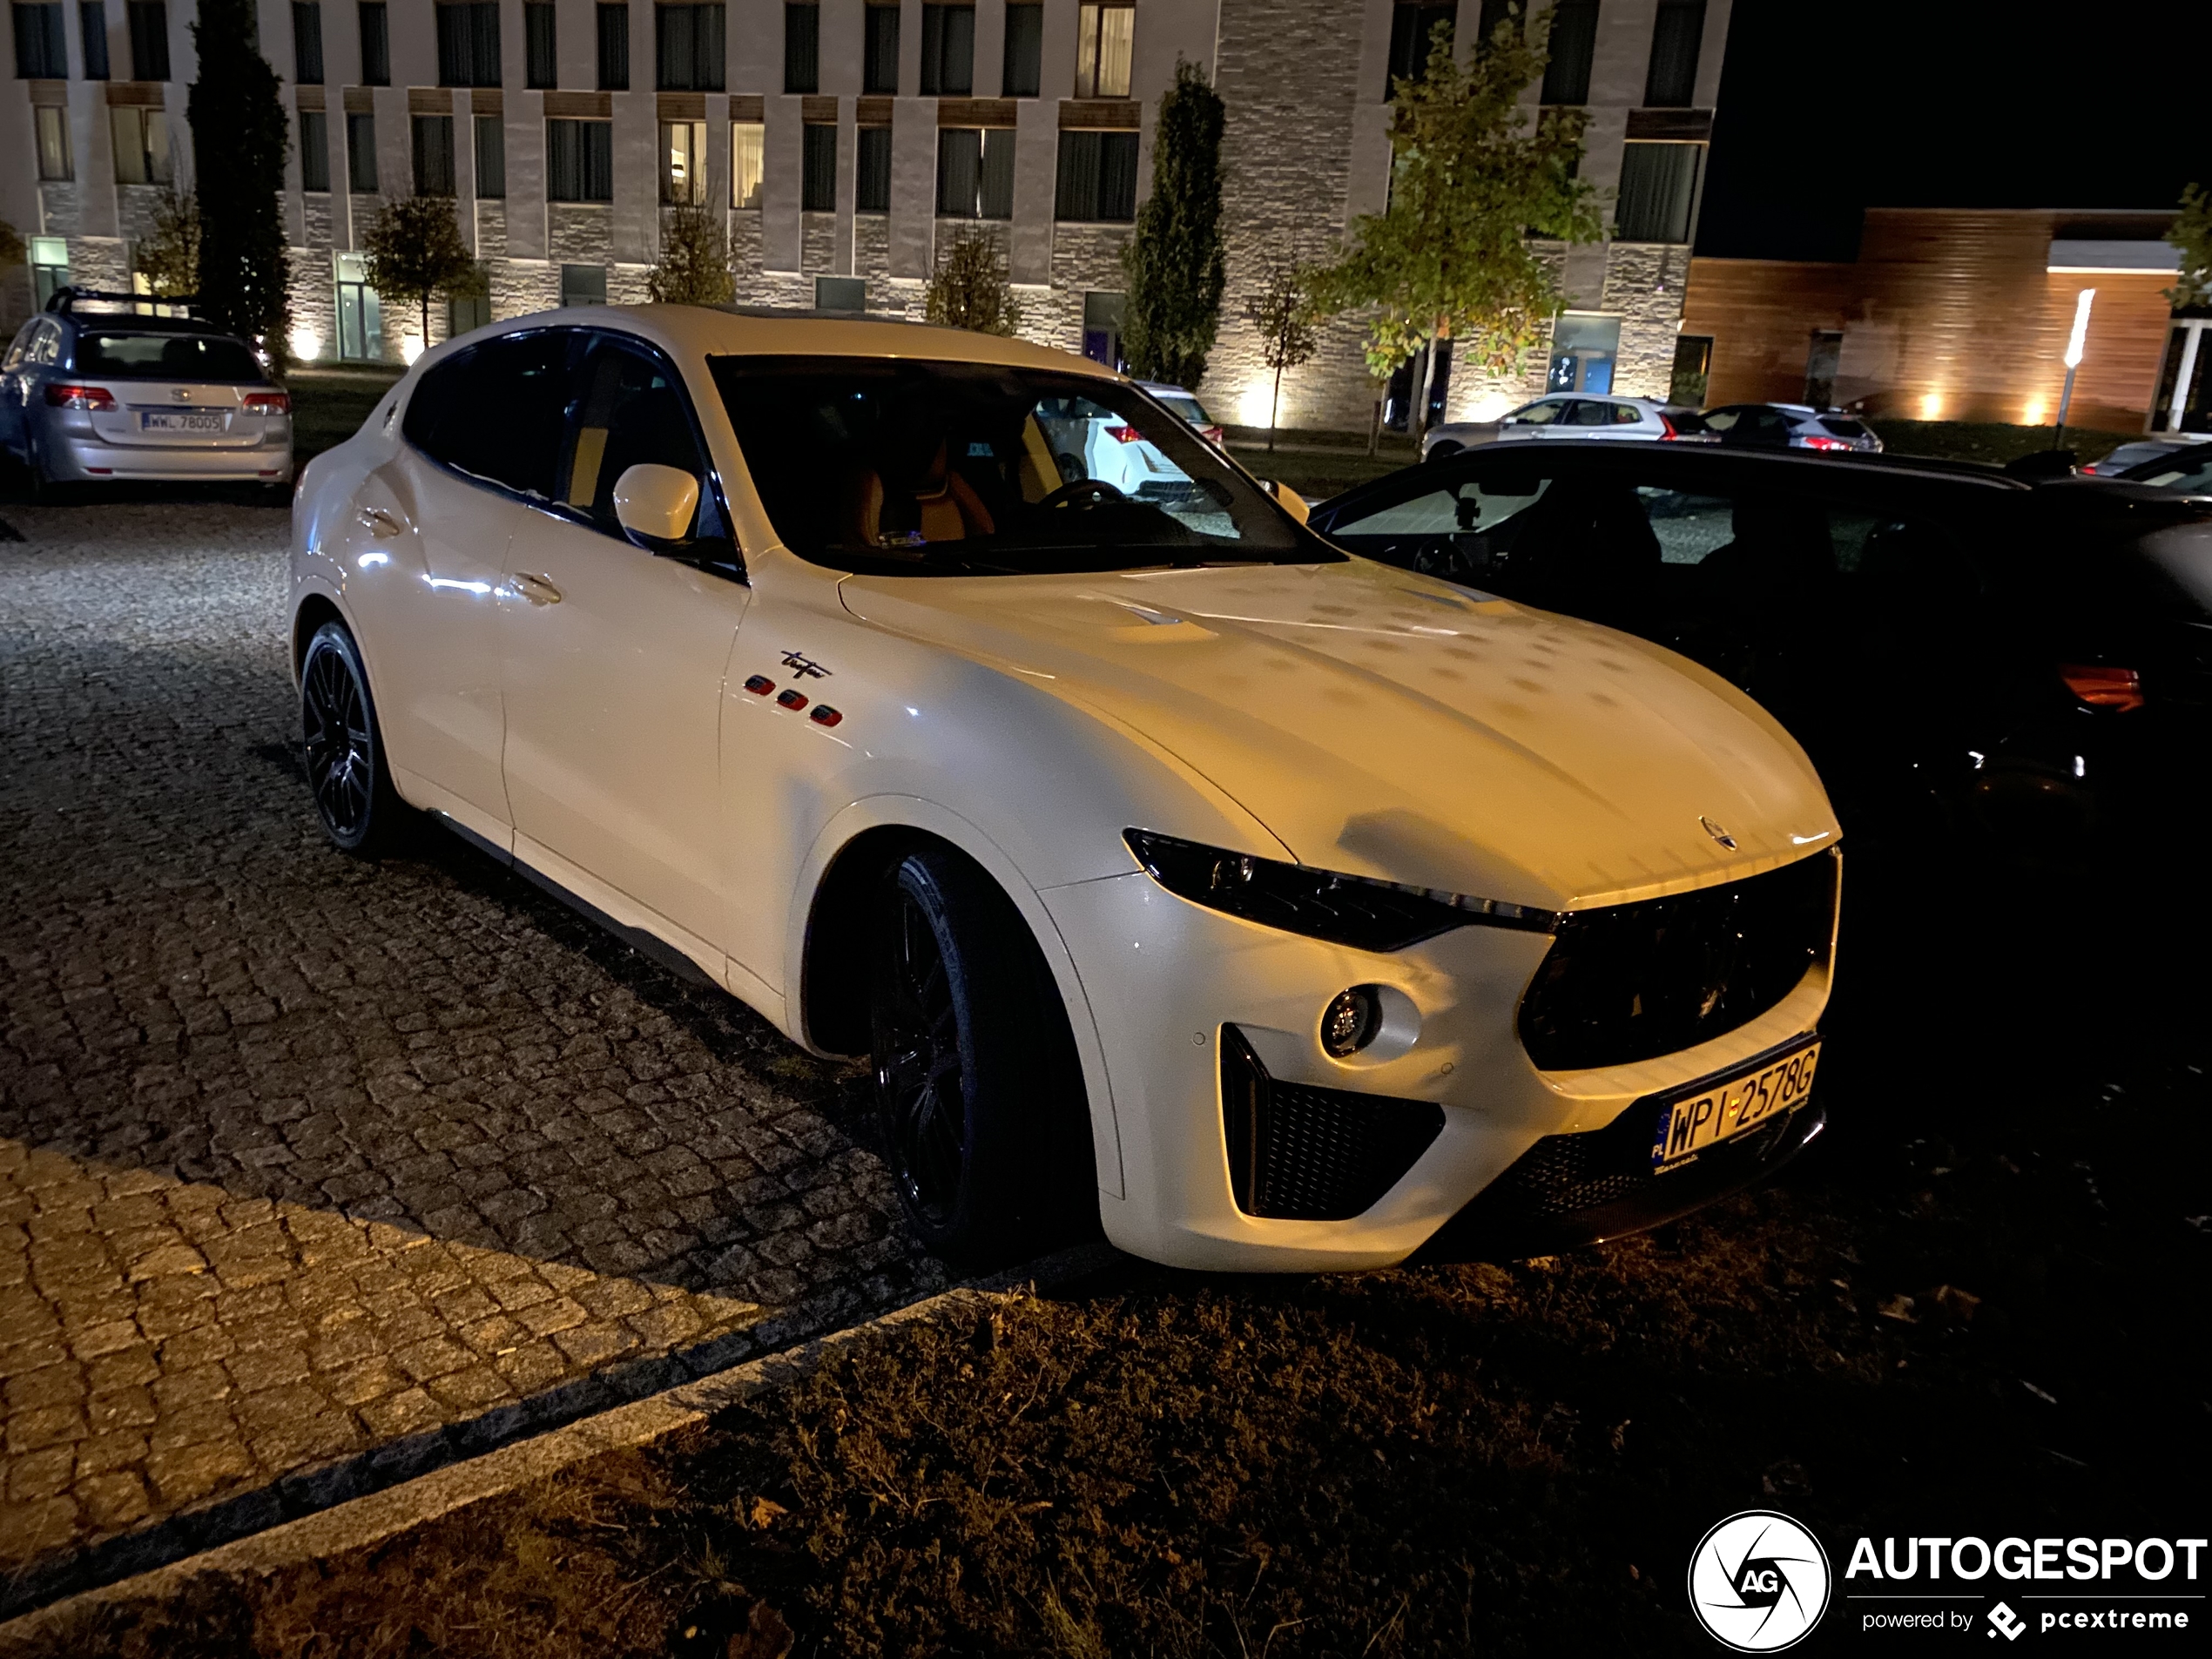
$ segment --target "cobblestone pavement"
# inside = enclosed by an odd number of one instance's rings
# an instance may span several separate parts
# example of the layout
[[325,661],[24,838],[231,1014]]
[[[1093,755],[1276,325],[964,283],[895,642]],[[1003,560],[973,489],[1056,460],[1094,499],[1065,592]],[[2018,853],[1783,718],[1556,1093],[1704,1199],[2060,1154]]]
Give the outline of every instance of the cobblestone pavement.
[[944,1282],[903,1231],[851,1074],[810,1059],[729,998],[675,979],[449,838],[426,828],[408,854],[368,865],[327,847],[292,751],[296,714],[280,645],[286,515],[266,508],[167,502],[4,510],[24,542],[0,541],[0,1604],[250,1525],[873,1312]]

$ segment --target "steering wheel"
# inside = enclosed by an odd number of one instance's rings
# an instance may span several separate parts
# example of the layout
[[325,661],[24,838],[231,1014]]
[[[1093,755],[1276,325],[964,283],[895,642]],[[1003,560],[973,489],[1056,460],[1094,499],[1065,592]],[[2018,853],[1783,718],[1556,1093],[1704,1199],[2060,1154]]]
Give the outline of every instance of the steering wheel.
[[1101,505],[1126,502],[1129,498],[1124,492],[1106,481],[1092,478],[1072,480],[1051,492],[1036,503],[1040,509],[1076,508],[1080,510],[1091,510]]

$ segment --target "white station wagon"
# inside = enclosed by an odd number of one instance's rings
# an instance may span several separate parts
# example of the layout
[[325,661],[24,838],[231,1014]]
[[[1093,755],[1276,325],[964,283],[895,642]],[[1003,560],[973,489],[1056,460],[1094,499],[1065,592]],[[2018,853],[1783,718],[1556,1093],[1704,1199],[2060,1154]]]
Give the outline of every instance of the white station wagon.
[[[1344,555],[1143,389],[1078,357],[921,325],[646,307],[570,309],[496,326],[426,354],[354,437],[309,466],[295,505],[291,637],[315,804],[339,846],[372,849],[406,807],[422,809],[656,953],[693,965],[815,1054],[871,1057],[886,1154],[919,1237],[953,1255],[999,1255],[1093,1225],[1136,1254],[1190,1267],[1349,1270],[1490,1239],[1533,1249],[1649,1226],[1756,1179],[1819,1130],[1812,1083],[1834,945],[1838,828],[1811,766],[1771,718],[1716,677],[1639,640]],[[1061,469],[1071,436],[1110,418],[1150,448],[1144,498]]]

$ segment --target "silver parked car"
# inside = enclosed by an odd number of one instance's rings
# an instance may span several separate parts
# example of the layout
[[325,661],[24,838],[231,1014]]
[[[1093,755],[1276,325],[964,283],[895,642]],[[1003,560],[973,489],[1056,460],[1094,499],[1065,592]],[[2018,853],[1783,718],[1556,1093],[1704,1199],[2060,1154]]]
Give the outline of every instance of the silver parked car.
[[2194,451],[2212,442],[2212,434],[2170,433],[2121,444],[2104,458],[2080,469],[2090,475],[2107,476],[2134,476],[2134,470],[2148,462],[2175,455],[2179,466],[2193,466],[2212,457],[2212,449],[2202,455],[2182,455],[2182,451]]
[[1832,453],[1882,453],[1884,445],[1871,429],[1858,417],[1836,410],[1821,411],[1806,405],[1750,403],[1717,407],[1703,412],[1704,427],[1723,445],[1772,448],[1795,448]]
[[1587,393],[1552,393],[1491,421],[1447,422],[1431,428],[1423,440],[1422,459],[1442,459],[1475,445],[1501,441],[1558,438],[1649,441],[1704,441],[1703,422],[1696,411],[1648,398]]
[[130,481],[249,482],[283,489],[293,477],[291,400],[249,343],[189,316],[154,314],[156,307],[173,312],[181,303],[64,287],[18,332],[0,361],[0,448],[28,469],[34,487]]

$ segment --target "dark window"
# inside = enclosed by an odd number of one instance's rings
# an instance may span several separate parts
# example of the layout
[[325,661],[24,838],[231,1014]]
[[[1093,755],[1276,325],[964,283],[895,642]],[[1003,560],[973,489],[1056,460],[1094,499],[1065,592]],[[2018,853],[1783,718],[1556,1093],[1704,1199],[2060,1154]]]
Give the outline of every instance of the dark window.
[[815,285],[815,310],[863,315],[866,310],[866,279],[839,277],[818,277]]
[[1134,219],[1137,168],[1138,135],[1136,132],[1063,132],[1060,134],[1055,217],[1063,220],[1126,222]]
[[663,4],[656,6],[657,84],[663,90],[721,91],[725,82],[725,7],[718,4]]
[[1040,92],[1043,6],[1040,3],[1015,3],[1010,0],[1005,11],[1002,97],[1035,97]]
[[469,0],[462,3],[441,3],[434,7],[436,16],[440,84],[446,86],[496,86],[502,83],[499,7],[496,0]]
[[362,84],[388,85],[390,82],[388,17],[384,0],[361,0],[358,6]]
[[376,194],[379,187],[374,117],[373,113],[349,113],[346,118],[349,187],[354,193]]
[[523,6],[526,52],[526,86],[536,89],[557,87],[558,81],[556,7],[550,0],[531,0]]
[[415,193],[420,196],[450,196],[455,193],[453,124],[451,116],[417,116],[411,118],[413,146],[413,179]]
[[922,10],[922,37],[921,91],[923,95],[967,97],[973,92],[974,12],[973,5],[924,4]]
[[1549,59],[1545,71],[1541,95],[1543,104],[1554,105],[1580,105],[1587,104],[1597,28],[1599,0],[1555,0],[1548,44]]
[[604,305],[607,298],[606,270],[604,266],[564,264],[562,267],[560,305],[563,307]]
[[837,129],[833,124],[808,124],[803,127],[802,182],[802,209],[813,212],[830,212],[835,209]]
[[1702,408],[1707,398],[1714,341],[1712,337],[1685,335],[1676,337],[1668,401],[1693,408]]
[[1690,241],[1698,179],[1704,146],[1696,144],[1630,142],[1624,146],[1615,233],[1622,240],[1676,243]]
[[895,94],[898,91],[899,54],[899,8],[894,4],[869,4],[863,9],[864,37],[863,91],[871,94]]
[[448,300],[448,338],[455,338],[487,325],[491,320],[489,295],[480,294],[452,298]]
[[548,199],[557,201],[610,201],[612,197],[611,122],[591,120],[549,119],[547,125]]
[[889,127],[872,126],[859,129],[856,173],[855,211],[861,212],[887,212],[891,189],[892,131]]
[[73,178],[66,109],[42,105],[33,110],[39,179],[51,181],[65,181]]
[[480,198],[497,199],[505,197],[503,117],[499,115],[479,115],[473,118],[475,174],[475,194]]
[[318,0],[294,0],[292,10],[294,35],[295,82],[300,84],[322,84],[325,79],[320,5]]
[[571,381],[569,361],[575,334],[566,329],[549,329],[499,338],[458,353],[427,372],[408,405],[402,428],[406,440],[429,458],[471,477],[548,502],[554,499]]
[[61,0],[52,0],[49,4],[16,4],[12,7],[17,76],[21,78],[64,79],[68,78],[68,62]]
[[299,116],[299,136],[302,189],[308,192],[328,192],[330,185],[327,118],[324,111],[301,111]]
[[1508,26],[1513,36],[1518,37],[1522,33],[1528,7],[1520,0],[1481,0],[1477,25],[1477,50],[1487,50],[1493,46],[1496,31],[1501,24]]
[[614,488],[633,465],[654,464],[673,468],[698,480],[708,516],[713,516],[708,473],[689,407],[672,368],[636,350],[603,340],[584,368],[575,426],[565,440],[562,499],[610,536],[623,536],[614,509]]
[[603,91],[627,90],[630,84],[629,51],[629,8],[627,3],[597,5],[597,87]]
[[819,12],[818,5],[810,3],[785,4],[785,92],[811,94],[819,91]]
[[1012,216],[1015,132],[1012,129],[947,129],[940,132],[937,212],[943,217],[1008,219]]
[[73,373],[116,379],[172,379],[199,382],[264,383],[266,377],[252,352],[241,341],[219,336],[115,333],[80,334],[71,360]]
[[[171,77],[167,7],[164,0],[128,0],[127,18],[132,45],[134,78],[142,82],[166,82]],[[61,11],[58,5],[50,8],[57,21]]]
[[1385,98],[1391,97],[1397,79],[1422,79],[1431,49],[1433,30],[1440,24],[1446,28],[1447,43],[1453,29],[1456,8],[1453,5],[1399,3],[1393,7],[1388,71],[1382,91]]
[[105,0],[81,0],[79,6],[80,29],[83,44],[84,77],[87,81],[106,81],[111,76],[106,16]]
[[1660,0],[1654,33],[1644,101],[1650,107],[1687,107],[1694,103],[1701,40],[1705,14],[1705,0]]

